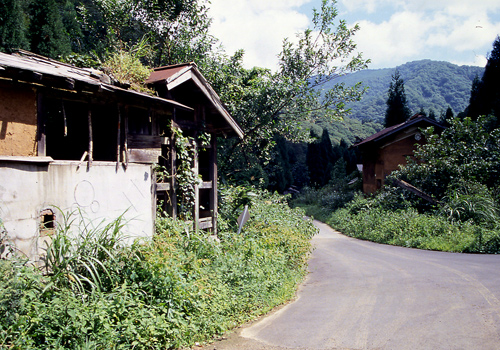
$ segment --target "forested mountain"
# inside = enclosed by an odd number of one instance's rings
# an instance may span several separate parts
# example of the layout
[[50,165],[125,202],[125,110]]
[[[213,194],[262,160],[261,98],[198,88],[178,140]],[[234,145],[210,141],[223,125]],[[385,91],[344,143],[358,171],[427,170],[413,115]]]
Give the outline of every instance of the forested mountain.
[[346,117],[342,120],[332,122],[320,120],[310,127],[316,136],[320,138],[323,129],[327,129],[332,143],[334,145],[340,144],[342,140],[349,145],[355,144],[356,140],[363,139],[377,132],[383,128],[382,124],[375,122],[365,120],[361,120],[350,117]]
[[[408,102],[412,114],[418,112],[423,108],[427,114],[431,108],[439,117],[450,105],[455,115],[463,111],[468,106],[472,83],[476,76],[481,77],[485,68],[470,66],[460,66],[447,62],[427,60],[421,60],[406,63],[395,68],[377,69],[369,69],[346,75],[332,81],[332,83],[344,82],[348,87],[362,81],[364,87],[368,87],[367,91],[359,102],[354,102],[347,105],[352,111],[351,117],[365,121],[373,121],[382,123],[386,109],[387,93],[392,76],[397,68],[403,80]],[[323,88],[328,89],[329,85]]]

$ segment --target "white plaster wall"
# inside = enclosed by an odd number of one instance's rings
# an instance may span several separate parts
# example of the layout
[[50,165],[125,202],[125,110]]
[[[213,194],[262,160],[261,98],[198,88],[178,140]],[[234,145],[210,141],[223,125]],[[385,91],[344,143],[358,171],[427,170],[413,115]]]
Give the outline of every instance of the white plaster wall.
[[[48,208],[57,208],[66,214],[80,209],[83,215],[97,225],[103,220],[108,223],[123,214],[126,222],[123,232],[130,242],[139,238],[152,237],[154,228],[155,205],[151,165],[137,164],[130,164],[126,170],[121,165],[116,169],[116,163],[108,162],[94,162],[89,169],[86,162],[78,167],[79,162],[55,161],[49,164],[24,162],[0,161],[0,217],[3,221],[9,237],[19,249],[33,260],[37,260],[42,251],[46,237],[40,237],[39,230],[41,211]],[[62,213],[56,212],[56,222],[61,223]]]

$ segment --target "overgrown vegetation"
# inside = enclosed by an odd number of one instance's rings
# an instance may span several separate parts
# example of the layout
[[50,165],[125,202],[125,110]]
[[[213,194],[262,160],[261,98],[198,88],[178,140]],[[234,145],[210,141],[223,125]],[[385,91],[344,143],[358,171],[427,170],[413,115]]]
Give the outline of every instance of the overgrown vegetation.
[[[325,200],[329,195],[338,198],[353,194],[344,189],[338,192],[328,188],[324,188],[311,194],[306,191],[293,202],[306,208],[309,213],[349,236],[384,243],[416,248],[460,252],[500,253],[500,220],[498,182],[499,160],[498,129],[491,130],[490,118],[480,117],[475,123],[469,118],[451,120],[450,126],[441,135],[433,134],[431,129],[426,131],[427,143],[417,148],[414,159],[410,159],[407,165],[394,172],[387,178],[385,188],[372,196],[355,195],[352,202],[344,201],[335,206],[328,205]],[[434,197],[436,203],[431,203],[394,184],[393,179],[405,180]],[[311,196],[311,203],[306,202]]]
[[[294,296],[296,286],[304,277],[307,258],[310,251],[309,240],[316,231],[309,219],[305,219],[302,211],[289,209],[283,197],[249,189],[228,187],[221,190],[220,240],[211,237],[208,233],[192,231],[190,225],[162,216],[157,218],[157,233],[152,241],[126,246],[119,233],[121,226],[127,224],[120,220],[95,226],[80,216],[69,215],[47,249],[47,269],[41,270],[19,259],[0,260],[0,344],[0,348],[27,349],[102,349],[106,348],[127,349],[172,349],[191,345],[197,341],[209,340],[240,323],[264,313]],[[251,217],[240,235],[236,234],[236,218],[245,204],[250,205]],[[80,229],[75,238],[75,226]]]
[[294,207],[299,207],[305,210],[307,215],[324,222],[326,222],[332,212],[344,207],[348,203],[353,200],[357,192],[361,191],[362,182],[361,175],[357,170],[347,175],[346,170],[346,163],[343,158],[339,158],[336,162],[330,173],[330,180],[325,186],[317,188],[311,187],[304,187],[299,194],[289,202]]
[[132,47],[123,47],[113,53],[106,58],[102,64],[102,68],[115,79],[122,84],[129,85],[132,89],[149,93],[154,95],[154,91],[150,90],[145,87],[144,83],[151,73],[152,69],[147,67],[141,62],[141,58],[145,57],[151,53],[151,49],[144,37],[142,40]]
[[[482,80],[476,79],[472,87],[470,106],[455,118],[451,112],[447,113],[447,127],[441,134],[434,134],[432,128],[423,131],[427,143],[417,147],[412,158],[403,166],[385,179],[385,186],[377,193],[367,196],[357,194],[352,201],[333,208],[323,203],[327,193],[334,194],[322,188],[311,195],[306,191],[293,202],[307,208],[310,212],[337,229],[348,235],[377,242],[417,248],[457,252],[500,253],[500,194],[499,190],[500,150],[498,120],[498,75],[500,71],[500,38],[497,37]],[[433,201],[425,200],[413,193],[396,185],[399,180],[404,180],[432,197]],[[310,196],[315,206],[307,201]],[[476,115],[480,110],[484,115]]]
[[500,253],[500,231],[477,223],[464,217],[460,220],[456,220],[432,211],[421,213],[408,202],[401,198],[391,203],[400,208],[389,208],[391,202],[387,197],[396,194],[381,194],[373,198],[363,198],[360,194],[344,208],[338,210],[331,214],[326,221],[329,225],[350,236],[380,243],[397,245],[405,247],[455,252],[496,253]]

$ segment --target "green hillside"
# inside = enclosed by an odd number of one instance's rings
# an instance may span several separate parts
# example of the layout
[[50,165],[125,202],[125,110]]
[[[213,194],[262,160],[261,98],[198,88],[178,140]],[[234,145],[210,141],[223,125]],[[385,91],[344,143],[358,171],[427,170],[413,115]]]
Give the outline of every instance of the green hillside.
[[[444,112],[450,105],[455,115],[463,110],[468,106],[472,82],[475,76],[482,76],[484,68],[472,66],[459,66],[447,62],[427,60],[420,60],[407,63],[397,67],[405,83],[405,87],[410,109],[415,114],[423,108],[427,113],[431,108],[438,115]],[[335,79],[332,83],[344,82],[347,86],[353,85],[358,82],[362,82],[368,89],[361,101],[347,105],[352,111],[351,117],[366,121],[382,122],[385,115],[387,94],[392,75],[396,68],[370,69],[357,72]]]

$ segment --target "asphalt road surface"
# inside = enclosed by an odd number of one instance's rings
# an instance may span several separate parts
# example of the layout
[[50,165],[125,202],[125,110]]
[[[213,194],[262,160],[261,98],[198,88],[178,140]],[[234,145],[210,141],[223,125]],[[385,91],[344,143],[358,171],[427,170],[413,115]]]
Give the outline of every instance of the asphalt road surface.
[[309,263],[309,274],[304,284],[300,287],[296,300],[268,316],[229,335],[228,339],[208,345],[203,349],[232,350],[237,349],[258,350],[302,349],[410,349],[454,350],[459,349],[500,349],[500,255],[478,255],[435,252],[382,245],[350,238],[337,233],[324,224],[316,222],[321,232],[312,240],[315,248]]

